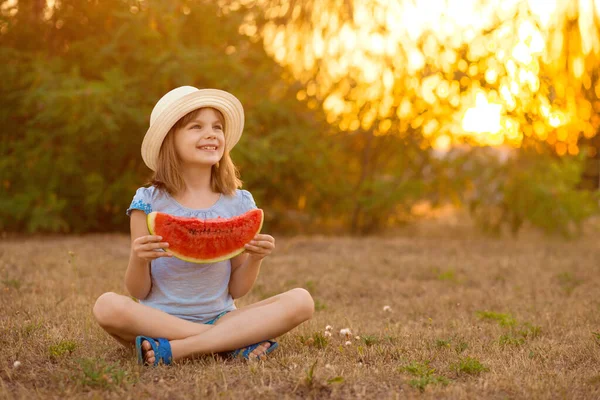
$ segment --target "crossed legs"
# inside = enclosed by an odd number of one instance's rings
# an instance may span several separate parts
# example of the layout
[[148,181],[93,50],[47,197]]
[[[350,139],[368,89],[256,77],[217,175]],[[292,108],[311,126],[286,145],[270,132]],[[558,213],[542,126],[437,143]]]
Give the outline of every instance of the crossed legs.
[[[144,305],[135,302],[128,297],[109,292],[102,295],[97,300],[93,310],[94,315],[100,326],[122,344],[128,345],[134,342],[136,336],[162,337],[169,339],[174,361],[198,354],[209,354],[232,350],[282,335],[312,317],[314,310],[314,303],[309,293],[305,289],[297,288],[233,311],[220,318],[214,325],[205,325],[184,320]],[[146,359],[152,363],[154,354],[146,353]],[[149,343],[144,343],[144,349],[150,349]],[[259,347],[257,351],[265,351]]]

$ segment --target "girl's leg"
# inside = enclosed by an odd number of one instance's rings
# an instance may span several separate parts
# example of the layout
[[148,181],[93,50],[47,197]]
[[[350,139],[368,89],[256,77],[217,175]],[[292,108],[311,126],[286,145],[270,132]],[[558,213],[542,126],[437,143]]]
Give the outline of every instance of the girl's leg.
[[[152,308],[135,302],[128,297],[112,293],[106,293],[99,297],[93,309],[94,314],[101,327],[123,344],[133,343],[136,336],[164,337],[171,341],[174,359],[188,357],[194,354],[206,354],[227,351],[281,335],[303,322],[311,318],[314,311],[314,303],[309,293],[303,289],[294,289],[231,312],[219,319],[214,326],[189,322]],[[151,350],[146,352],[145,359],[152,364],[155,355]],[[268,346],[264,345],[251,353],[260,356]],[[143,349],[150,350],[149,343],[143,342]],[[205,337],[205,333],[213,333]]]
[[134,343],[136,336],[143,335],[153,337],[161,337],[169,340],[182,339],[207,331],[211,326],[192,322],[181,319],[158,310],[135,302],[129,297],[110,292],[102,294],[97,300],[93,309],[93,313],[100,326],[123,345]]
[[200,333],[189,337],[171,340],[171,347],[174,360],[185,358],[198,354],[207,354],[228,351],[279,336],[287,332],[312,317],[314,310],[314,303],[312,298],[306,290],[297,288],[262,301],[258,303],[233,311],[220,318],[215,325]]
[[[220,324],[224,320],[228,319],[232,315],[237,315],[240,311],[244,311],[249,309],[261,307],[272,303],[277,301],[281,295],[277,295],[258,302],[233,311],[229,313],[217,320],[213,326]],[[154,352],[151,347],[151,345],[146,341],[142,341],[142,347],[144,351],[144,358],[148,364],[153,364],[155,360],[154,356]],[[256,348],[250,353],[249,357],[254,358],[263,356],[266,351],[271,344],[267,341],[263,342]],[[158,341],[156,344],[158,345]]]
[[[172,340],[193,336],[212,328],[212,326],[189,322],[136,302],[129,297],[110,292],[104,294],[99,297],[93,309],[94,315],[101,327],[122,345],[129,346],[134,343],[136,336],[142,335],[152,337],[162,337]],[[145,358],[151,365],[154,361],[154,354],[148,341],[143,341],[142,346],[145,351]],[[261,356],[268,349],[268,345],[259,346],[250,354],[254,357]]]

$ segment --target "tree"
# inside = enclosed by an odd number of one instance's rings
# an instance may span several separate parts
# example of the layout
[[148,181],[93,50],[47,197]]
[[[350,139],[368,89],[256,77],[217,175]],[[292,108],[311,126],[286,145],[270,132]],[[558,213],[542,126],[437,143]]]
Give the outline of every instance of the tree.
[[124,212],[135,190],[149,178],[150,172],[142,162],[139,151],[152,107],[161,96],[173,87],[190,84],[199,87],[216,87],[234,92],[246,107],[246,132],[232,155],[239,165],[247,188],[252,190],[258,203],[267,210],[267,223],[270,227],[285,226],[286,211],[298,208],[299,199],[304,196],[313,214],[324,209],[322,196],[331,194],[343,157],[338,146],[327,134],[329,128],[320,113],[308,109],[295,99],[284,70],[267,56],[261,46],[238,34],[242,16],[238,14],[220,15],[218,7],[211,2],[112,1],[98,2],[64,0],[51,14],[47,14],[37,23],[35,40],[31,41],[33,27],[21,20],[21,11],[5,18],[0,55],[0,70],[5,78],[0,85],[0,121],[4,131],[0,155],[0,229],[20,231],[106,231],[128,229]]
[[[390,195],[388,204],[377,211],[377,220],[381,221],[397,213],[398,200],[410,207],[410,198],[416,199],[423,195],[422,186],[412,184],[425,180],[425,168],[432,160],[425,154],[430,147],[444,150],[454,143],[535,148],[539,152],[551,151],[558,156],[579,154],[582,140],[596,135],[600,119],[591,117],[592,104],[600,106],[596,93],[600,93],[596,75],[600,42],[594,10],[585,10],[583,3],[565,1],[541,7],[523,1],[508,5],[501,2],[448,2],[445,8],[430,10],[427,2],[374,2],[343,0],[261,0],[240,2],[248,6],[247,15],[241,31],[255,40],[262,40],[268,53],[293,73],[306,86],[296,94],[312,108],[322,107],[327,114],[327,120],[354,139],[352,148],[361,154],[351,165],[356,180],[352,189],[357,191],[352,221],[353,230],[369,230],[358,221],[375,217],[373,207],[366,212],[365,205],[377,203],[396,187],[400,187],[406,196]],[[404,164],[388,154],[403,155],[412,153],[415,159]],[[240,4],[221,1],[224,8]],[[590,155],[595,155],[598,150],[592,147]]]

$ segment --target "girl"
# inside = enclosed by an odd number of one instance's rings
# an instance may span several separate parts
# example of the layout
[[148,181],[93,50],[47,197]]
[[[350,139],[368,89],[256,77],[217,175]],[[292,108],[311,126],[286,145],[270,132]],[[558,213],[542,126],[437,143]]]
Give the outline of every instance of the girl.
[[315,305],[307,290],[297,288],[237,310],[233,300],[248,293],[256,280],[262,261],[275,247],[274,237],[259,233],[245,248],[245,252],[227,261],[204,265],[189,263],[175,258],[163,250],[169,246],[161,237],[150,235],[146,223],[146,215],[152,211],[159,211],[181,216],[202,218],[233,217],[256,207],[252,195],[247,191],[238,189],[241,183],[229,153],[241,136],[244,124],[244,113],[240,101],[229,93],[214,89],[199,90],[189,86],[175,88],[160,99],[151,113],[150,125],[142,144],[142,157],[147,166],[154,171],[151,187],[138,189],[127,212],[130,217],[131,241],[130,259],[125,276],[125,285],[130,294],[141,301],[136,303],[130,297],[107,292],[98,298],[92,311],[100,326],[122,344],[129,345],[135,342],[140,363],[155,365],[162,362],[166,364],[195,355],[225,352],[250,359],[259,359],[276,348],[278,343],[268,339],[285,333],[312,317]]

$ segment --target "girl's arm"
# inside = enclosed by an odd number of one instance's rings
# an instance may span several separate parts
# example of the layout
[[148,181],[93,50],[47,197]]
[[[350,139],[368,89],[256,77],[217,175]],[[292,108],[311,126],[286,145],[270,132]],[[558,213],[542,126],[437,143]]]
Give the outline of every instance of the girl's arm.
[[145,213],[140,210],[133,210],[130,219],[131,241],[131,249],[129,262],[125,276],[125,286],[128,292],[134,297],[138,299],[142,299],[146,298],[150,291],[151,287],[150,264],[150,260],[160,257],[170,257],[169,253],[155,251],[158,249],[163,248],[168,246],[168,244],[159,242],[162,238],[158,236],[149,235]]
[[251,257],[246,253],[242,253],[231,260],[232,270],[229,285],[229,291],[233,299],[242,297],[249,292],[255,282],[259,272],[262,261],[262,259],[258,259]]
[[258,233],[250,243],[245,246],[246,252],[234,257],[231,261],[232,270],[229,285],[229,291],[233,299],[241,297],[248,293],[254,284],[258,275],[263,258],[271,253],[275,246],[275,241],[272,236]]

